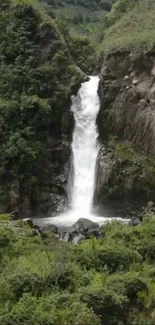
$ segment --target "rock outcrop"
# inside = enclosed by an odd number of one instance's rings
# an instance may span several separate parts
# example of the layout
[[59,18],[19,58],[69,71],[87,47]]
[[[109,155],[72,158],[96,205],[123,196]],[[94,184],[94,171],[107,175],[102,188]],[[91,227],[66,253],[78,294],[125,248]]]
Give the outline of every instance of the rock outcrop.
[[[0,132],[0,147],[3,154],[0,158],[1,169],[0,174],[0,209],[2,213],[9,211],[26,217],[38,214],[49,214],[53,211],[62,210],[66,197],[67,166],[70,156],[70,145],[71,135],[74,124],[73,118],[70,112],[71,95],[76,93],[81,83],[87,76],[75,65],[66,44],[55,23],[35,1],[28,0],[24,1],[2,0],[0,6],[1,15],[0,16],[1,32],[0,49],[1,53],[0,60],[0,109],[2,113]],[[18,184],[18,191],[14,190],[14,184]]]
[[99,88],[99,92],[101,100],[101,109],[98,120],[101,137],[105,136],[107,131],[117,135],[120,140],[127,139],[133,143],[138,151],[153,157],[155,156],[155,53],[152,52],[134,59],[130,53],[115,53],[110,55],[103,64],[101,71],[101,79]]
[[[129,53],[123,52],[110,54],[105,60],[101,69],[101,78],[99,88],[99,93],[101,101],[101,108],[98,116],[97,123],[99,128],[100,138],[105,144],[101,151],[100,168],[98,180],[98,200],[102,201],[108,198],[112,204],[120,200],[120,206],[125,204],[126,208],[128,205],[142,207],[150,200],[155,202],[155,166],[154,162],[155,152],[155,53],[151,52],[136,58]],[[126,210],[125,214],[129,213]]]

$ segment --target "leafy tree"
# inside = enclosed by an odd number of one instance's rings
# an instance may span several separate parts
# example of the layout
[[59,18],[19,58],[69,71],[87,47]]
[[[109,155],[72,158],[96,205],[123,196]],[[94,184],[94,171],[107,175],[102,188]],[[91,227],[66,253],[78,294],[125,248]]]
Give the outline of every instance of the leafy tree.
[[[8,189],[12,183],[18,182],[21,195],[27,194],[31,197],[33,202],[37,202],[39,193],[39,187],[47,187],[42,176],[42,171],[47,164],[48,148],[48,138],[52,136],[61,139],[62,134],[61,123],[62,115],[68,108],[68,104],[72,91],[72,87],[77,86],[81,78],[81,74],[77,69],[64,42],[60,36],[55,25],[49,17],[44,13],[37,2],[29,0],[20,2],[11,0],[7,6],[3,6],[4,13],[0,17],[0,26],[1,30],[0,41],[0,91],[1,95],[0,102],[0,144],[2,153],[0,157],[0,181],[4,187],[0,202],[5,204],[5,209],[8,209],[9,199],[9,194]],[[1,0],[2,6],[5,1]],[[53,44],[50,48],[51,39]]]

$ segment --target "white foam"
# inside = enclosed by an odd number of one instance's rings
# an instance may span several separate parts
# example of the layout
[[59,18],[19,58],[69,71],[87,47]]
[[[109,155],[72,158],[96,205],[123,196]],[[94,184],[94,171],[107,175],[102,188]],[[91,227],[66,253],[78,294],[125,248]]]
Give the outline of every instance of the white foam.
[[74,210],[71,210],[67,212],[59,215],[60,216],[43,219],[42,219],[44,223],[51,224],[55,225],[59,227],[69,227],[73,225],[79,218],[85,218],[97,223],[101,226],[107,223],[114,221],[120,221],[126,224],[128,224],[130,220],[131,219],[123,219],[118,217],[116,218],[107,218],[102,216],[98,216],[91,214],[87,215],[83,215],[81,212],[81,210],[75,212]]
[[77,96],[73,96],[72,100],[72,104],[71,111],[73,112],[75,121],[75,128],[73,134],[72,148],[73,158],[73,181],[71,185],[71,189],[69,190],[70,196],[70,203],[72,210],[68,218],[73,218],[75,222],[75,218],[80,208],[82,215],[78,217],[82,217],[91,213],[93,202],[94,191],[96,162],[99,150],[99,146],[97,142],[98,134],[96,123],[96,117],[99,110],[99,105],[98,88],[99,78],[95,76],[96,77],[90,77],[89,81],[82,84]]

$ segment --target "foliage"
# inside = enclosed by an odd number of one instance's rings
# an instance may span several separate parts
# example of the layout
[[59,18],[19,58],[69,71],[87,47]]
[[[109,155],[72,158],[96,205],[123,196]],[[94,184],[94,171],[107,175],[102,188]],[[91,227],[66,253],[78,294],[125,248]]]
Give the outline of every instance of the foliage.
[[130,172],[130,173],[135,171],[135,175],[137,175],[136,180],[137,185],[135,186],[143,191],[146,191],[149,200],[153,199],[154,195],[155,175],[155,166],[154,159],[152,158],[146,157],[142,155],[138,155],[134,150],[131,145],[131,143],[124,143],[117,145],[116,152],[117,158],[123,161],[125,160],[126,162],[126,166]]
[[107,197],[110,199],[121,199],[128,198],[129,201],[135,198],[141,199],[147,201],[154,200],[155,192],[155,164],[154,159],[136,153],[130,142],[124,142],[120,143],[117,139],[117,137],[109,138],[110,148],[111,146],[115,153],[115,162],[111,171],[111,174],[108,180],[108,183],[103,187],[103,191],[102,195]]
[[133,227],[115,221],[102,227],[100,239],[91,239],[84,242],[80,245],[72,245],[58,240],[53,233],[47,232],[41,237],[33,234],[33,228],[23,223],[13,222],[6,224],[0,221],[0,256],[1,260],[0,267],[0,323],[4,325],[25,325],[34,324],[39,325],[46,324],[53,325],[57,324],[66,325],[95,325],[107,324],[136,325],[144,325],[144,322],[152,325],[154,321],[155,282],[154,277],[155,272],[154,263],[154,248],[155,218],[147,215],[139,226]]
[[[92,10],[99,9],[103,8],[105,5],[106,7],[106,5],[108,1],[107,2],[104,0],[62,0],[64,1],[60,0],[58,1],[52,0],[48,0],[48,3],[54,6],[64,6],[66,2],[67,5],[68,3],[74,5],[78,5],[88,8]],[[109,3],[111,4],[115,1],[110,0]]]
[[57,18],[67,22],[73,34],[82,36],[85,35],[93,36],[94,38],[96,27],[101,18],[105,15],[105,13],[110,11],[115,0],[58,0],[41,0],[44,4],[44,6],[49,14],[50,14],[52,18]]
[[58,19],[57,21],[56,19],[56,23],[62,35],[63,35],[68,48],[74,61],[77,65],[79,67],[86,73],[87,73],[92,70],[95,66],[96,62],[95,51],[95,45],[91,39],[85,36],[75,36],[71,35],[69,31],[69,27],[66,22],[63,21]]
[[[2,190],[0,186],[0,202],[4,204],[9,201],[9,195],[8,188],[10,184],[14,182],[19,183],[20,189],[22,193],[29,193],[33,199],[37,199],[39,186],[43,186],[42,170],[46,160],[47,155],[48,137],[54,134],[55,137],[61,138],[62,133],[61,126],[61,120],[63,113],[67,108],[70,95],[81,79],[81,74],[73,63],[69,52],[64,41],[63,41],[51,19],[45,15],[37,1],[33,0],[28,0],[18,1],[12,0],[7,7],[2,7],[6,10],[0,17],[0,27],[1,31],[0,40],[0,138],[1,155],[0,158],[0,179]],[[1,0],[2,6],[5,1]]]
[[100,40],[103,39],[103,41],[100,47],[100,51],[104,51],[105,54],[122,50],[141,53],[152,49],[154,45],[154,20],[155,4],[153,0],[141,0],[137,1],[131,0],[118,0],[113,7],[111,12],[104,18],[100,27],[99,36]]

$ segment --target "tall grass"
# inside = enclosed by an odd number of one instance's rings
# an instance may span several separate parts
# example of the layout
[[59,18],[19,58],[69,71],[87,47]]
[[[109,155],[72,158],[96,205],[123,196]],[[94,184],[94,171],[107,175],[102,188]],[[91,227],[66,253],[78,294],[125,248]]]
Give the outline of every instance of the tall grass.
[[128,50],[132,52],[144,52],[150,50],[154,47],[155,43],[155,26],[154,22],[155,12],[155,0],[142,0],[135,4],[132,10],[129,10],[122,15],[113,25],[103,31],[104,37],[102,44],[100,46],[100,50],[104,50],[105,53],[109,53],[118,51],[123,50]]

